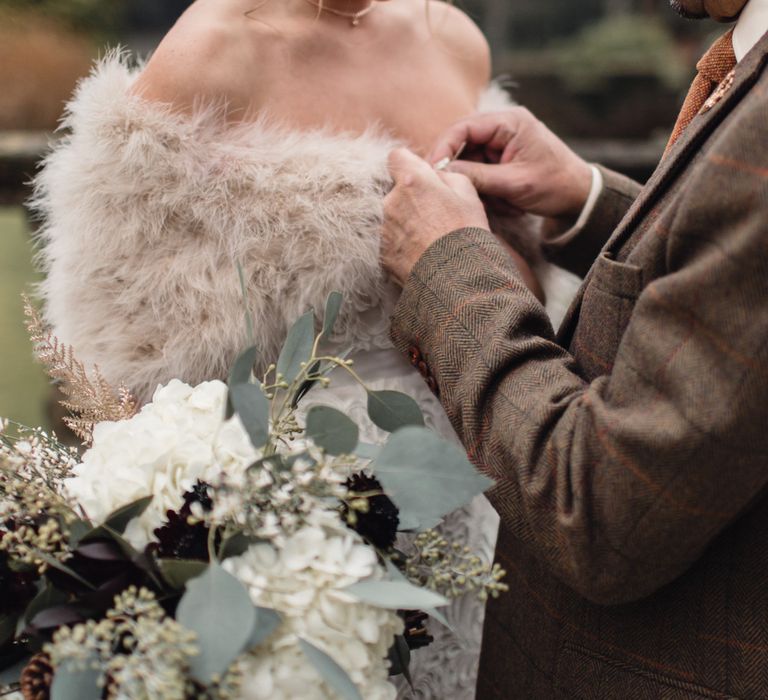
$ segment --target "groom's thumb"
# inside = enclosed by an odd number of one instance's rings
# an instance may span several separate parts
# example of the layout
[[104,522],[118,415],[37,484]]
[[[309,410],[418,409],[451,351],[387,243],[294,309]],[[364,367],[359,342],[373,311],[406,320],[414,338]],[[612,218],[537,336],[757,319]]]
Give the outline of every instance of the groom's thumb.
[[446,169],[450,172],[461,174],[469,178],[479,194],[507,199],[511,197],[514,193],[508,166],[471,162],[473,161],[455,160]]
[[439,179],[436,173],[429,164],[406,148],[397,148],[390,153],[388,164],[390,173],[394,180],[396,185],[401,185],[410,186],[423,179],[433,179],[439,183]]

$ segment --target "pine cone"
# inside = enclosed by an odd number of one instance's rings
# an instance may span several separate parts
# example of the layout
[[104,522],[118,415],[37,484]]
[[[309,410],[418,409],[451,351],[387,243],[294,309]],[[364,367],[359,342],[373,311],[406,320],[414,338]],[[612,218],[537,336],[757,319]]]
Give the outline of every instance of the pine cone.
[[20,680],[21,690],[24,700],[50,700],[50,691],[53,678],[53,668],[50,662],[50,658],[47,654],[39,653],[32,657],[27,665],[22,672]]

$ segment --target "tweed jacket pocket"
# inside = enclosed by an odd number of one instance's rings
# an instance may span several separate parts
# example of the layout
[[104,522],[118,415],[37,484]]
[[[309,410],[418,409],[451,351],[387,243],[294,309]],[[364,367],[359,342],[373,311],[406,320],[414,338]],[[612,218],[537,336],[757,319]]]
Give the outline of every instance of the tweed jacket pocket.
[[636,301],[642,289],[643,271],[641,267],[615,260],[609,251],[603,251],[596,260],[589,276],[581,307],[580,319],[576,327],[571,348],[583,371],[585,379],[590,380],[611,372],[620,342],[628,324]]
[[643,666],[639,663],[628,663],[566,641],[562,649],[558,663],[555,681],[555,687],[567,697],[583,700],[739,700],[736,696],[724,694],[706,687],[667,675],[653,668]]

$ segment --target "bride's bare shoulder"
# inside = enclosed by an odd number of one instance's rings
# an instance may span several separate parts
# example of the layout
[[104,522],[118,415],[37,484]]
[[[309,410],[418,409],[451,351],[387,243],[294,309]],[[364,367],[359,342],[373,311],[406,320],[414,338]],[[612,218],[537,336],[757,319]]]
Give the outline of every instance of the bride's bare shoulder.
[[427,13],[429,31],[445,52],[467,76],[473,82],[483,86],[489,81],[491,73],[491,56],[489,44],[481,30],[467,14],[453,4],[444,0],[429,0],[425,10],[422,3],[421,11]]
[[[214,3],[199,0],[186,11],[160,43],[135,84],[134,91],[146,99],[167,103],[183,111],[189,111],[200,102],[222,102],[235,109],[244,107],[243,92],[246,79],[251,95],[254,88],[251,74],[245,76],[240,66],[253,65],[248,42],[243,41],[244,24],[249,20],[239,13],[234,15],[221,12]],[[249,25],[249,32],[259,31]]]

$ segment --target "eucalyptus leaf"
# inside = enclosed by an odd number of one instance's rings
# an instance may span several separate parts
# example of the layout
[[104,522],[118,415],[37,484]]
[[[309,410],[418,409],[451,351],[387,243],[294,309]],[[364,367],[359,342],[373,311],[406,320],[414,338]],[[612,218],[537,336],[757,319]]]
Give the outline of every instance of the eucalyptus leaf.
[[248,301],[247,286],[246,284],[244,271],[241,264],[238,261],[237,268],[244,309],[244,314],[249,342],[253,345],[255,337],[252,313]]
[[261,607],[257,607],[254,626],[249,639],[245,647],[245,651],[260,645],[278,628],[282,621],[282,617],[273,609]]
[[354,452],[357,456],[365,460],[372,460],[376,458],[381,450],[380,446],[374,444],[362,442],[358,442]]
[[203,561],[193,560],[167,559],[162,559],[157,562],[162,578],[175,590],[182,590],[190,580],[201,576],[209,564]]
[[[455,634],[456,632],[453,626],[448,621],[446,617],[440,611],[433,607],[425,607],[420,609]],[[407,578],[393,562],[389,559],[385,558],[385,566],[391,581],[403,581],[408,582]]]
[[106,522],[96,528],[84,538],[78,550],[82,549],[86,544],[96,540],[110,540],[118,547],[124,558],[142,570],[158,587],[162,587],[162,583],[159,578],[152,560],[145,552],[139,551],[128,542],[122,534],[111,527]]
[[[338,363],[344,363],[352,354],[355,348],[348,348],[342,352],[335,355],[333,359],[337,362],[326,362],[323,364],[317,362],[312,366],[311,371],[314,374],[318,374],[323,377],[327,377],[334,372],[340,372],[344,371]],[[303,386],[309,385],[308,389],[304,393],[305,395],[315,382],[305,382]]]
[[37,551],[35,555],[51,567],[58,570],[77,581],[91,590],[95,590],[96,587],[73,570],[62,563],[55,558],[42,551]]
[[50,700],[101,700],[103,689],[99,687],[99,682],[101,671],[88,665],[84,668],[65,663],[56,668],[50,692]]
[[[334,356],[334,359],[338,360],[342,362],[346,361],[353,353],[355,349],[354,347],[348,347],[348,348]],[[335,370],[336,370],[340,367],[334,363],[329,363],[324,369],[324,375],[326,376]]]
[[464,505],[493,485],[493,481],[478,473],[461,449],[426,428],[416,427],[406,427],[390,436],[373,465],[375,474],[399,510],[401,521],[418,523],[418,529],[428,529],[438,524],[445,515]]
[[236,360],[230,371],[228,380],[229,392],[227,402],[227,407],[225,417],[227,419],[231,418],[235,410],[232,401],[231,392],[232,388],[238,385],[249,383],[257,355],[257,348],[254,346],[248,348],[241,353]]
[[312,312],[307,312],[299,318],[290,330],[279,357],[277,365],[277,371],[289,385],[295,380],[301,370],[301,364],[309,361],[311,356],[315,338],[314,333],[314,316]]
[[69,531],[70,535],[69,540],[69,545],[71,549],[75,549],[86,536],[94,530],[93,525],[87,521],[78,519],[69,525]]
[[250,382],[254,365],[257,357],[257,348],[252,346],[240,353],[230,371],[228,381],[230,388],[239,384],[246,384]]
[[455,635],[457,635],[457,632],[455,628],[448,620],[443,613],[436,608],[425,607],[421,610],[441,624]]
[[269,401],[260,386],[253,384],[237,384],[230,389],[230,397],[235,411],[239,416],[244,427],[253,445],[257,449],[263,447],[267,440],[269,432]]
[[[384,565],[390,580],[395,581],[408,581],[408,580],[404,573],[390,559],[385,557],[384,560]],[[403,557],[407,556],[398,550],[398,554]]]
[[367,409],[372,422],[380,428],[388,432],[393,432],[400,428],[408,426],[424,426],[424,417],[416,401],[404,393],[388,390],[382,391],[368,391]]
[[56,588],[50,583],[44,583],[34,598],[27,605],[22,616],[24,621],[27,622],[34,618],[38,613],[46,609],[55,607],[66,604],[70,599],[69,594]]
[[322,333],[326,339],[332,332],[336,322],[343,300],[342,294],[337,291],[332,291],[329,295],[326,301]]
[[409,532],[407,533],[418,531],[420,528],[421,521],[419,517],[405,514],[401,512],[399,513],[398,532]]
[[352,346],[346,349],[340,353],[336,355],[336,359],[343,361],[347,360],[353,353],[356,347]]
[[[292,408],[297,408],[300,402],[309,392],[317,382],[317,379],[307,379],[300,386],[292,400]],[[322,365],[321,361],[316,361],[310,368],[308,374],[311,375],[318,375],[321,373]]]
[[93,539],[85,542],[78,546],[74,553],[80,558],[101,562],[116,562],[125,560],[125,554],[117,543],[111,539]]
[[29,622],[27,631],[39,634],[49,633],[63,626],[72,626],[80,623],[84,621],[82,614],[72,605],[61,605],[59,606],[47,608],[36,614]]
[[336,409],[326,406],[313,406],[309,411],[306,418],[306,435],[329,454],[333,455],[352,454],[358,442],[359,434],[358,426],[347,415]]
[[132,520],[141,516],[146,510],[154,498],[150,495],[132,502],[112,512],[104,521],[102,525],[97,526],[79,538],[83,542],[91,539],[109,537],[114,533],[122,535]]
[[219,549],[218,559],[222,561],[228,558],[242,555],[251,546],[262,541],[261,539],[249,536],[242,532],[236,532],[235,534],[223,540]]
[[299,639],[299,645],[307,658],[331,687],[345,700],[363,700],[362,695],[345,670],[326,653],[304,639]]
[[413,684],[409,669],[411,656],[410,648],[403,635],[397,635],[393,644],[389,651],[390,669],[390,675],[403,675],[413,689]]
[[442,596],[430,590],[418,587],[405,580],[399,581],[363,581],[352,585],[342,590],[362,602],[380,607],[394,610],[405,609],[422,609],[443,606],[448,604],[448,600]]
[[[97,528],[94,532],[98,533],[100,538],[111,538],[123,553],[126,559],[134,563],[139,564],[142,553],[137,550],[124,538],[122,534],[113,529],[105,523]],[[92,536],[90,533],[85,541],[90,541]]]
[[257,615],[247,591],[239,581],[226,572],[218,563],[213,562],[200,577],[190,580],[177,609],[176,618],[179,623],[196,634],[200,653],[191,660],[191,673],[203,683],[210,683],[214,675],[223,673],[237,656],[242,652],[252,635]]
[[154,498],[150,495],[135,501],[115,511],[108,516],[104,522],[105,525],[122,535],[132,520],[141,516],[146,510]]

